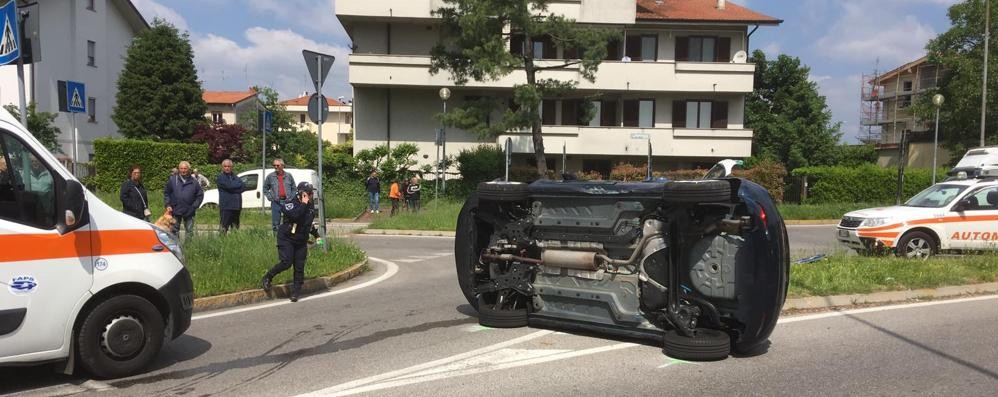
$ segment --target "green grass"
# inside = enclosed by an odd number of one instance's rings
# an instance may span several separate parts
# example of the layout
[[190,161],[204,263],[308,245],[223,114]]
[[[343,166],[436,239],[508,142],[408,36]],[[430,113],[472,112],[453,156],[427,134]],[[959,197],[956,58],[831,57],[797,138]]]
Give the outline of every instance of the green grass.
[[389,217],[390,203],[387,207],[383,205],[381,214],[377,215],[368,228],[375,229],[416,230],[443,231],[455,231],[457,217],[464,202],[463,200],[446,200],[442,199],[436,201],[430,200],[422,205],[420,213],[402,212],[393,217]]
[[869,208],[887,206],[893,204],[863,203],[839,203],[835,204],[779,204],[778,209],[784,220],[836,220],[841,218],[845,213],[857,210]]
[[913,260],[901,259],[893,256],[881,257],[867,257],[836,255],[816,263],[792,265],[789,290],[789,297],[821,296],[903,290],[998,281],[998,255],[989,254],[958,257],[936,257],[926,260]]
[[[239,230],[223,236],[215,234],[204,234],[196,235],[186,242],[183,247],[188,267],[195,285],[195,293],[197,297],[209,296],[257,288],[262,277],[268,269],[278,262],[275,238],[270,230]],[[330,238],[328,241],[329,251],[325,253],[316,248],[310,249],[305,269],[306,279],[329,275],[343,270],[363,260],[367,255],[351,242],[345,240]],[[292,268],[273,279],[275,284],[291,282]]]

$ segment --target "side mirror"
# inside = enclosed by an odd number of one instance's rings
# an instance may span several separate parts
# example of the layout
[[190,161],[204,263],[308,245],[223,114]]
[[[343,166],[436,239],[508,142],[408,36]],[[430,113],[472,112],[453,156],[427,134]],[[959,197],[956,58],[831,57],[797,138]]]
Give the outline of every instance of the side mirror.
[[88,214],[86,196],[83,186],[77,180],[66,180],[59,200],[59,204],[57,213],[59,217],[57,225],[60,234],[64,234],[82,227],[88,223]]
[[971,208],[972,204],[969,200],[963,199],[953,206],[952,211],[957,212],[963,212]]

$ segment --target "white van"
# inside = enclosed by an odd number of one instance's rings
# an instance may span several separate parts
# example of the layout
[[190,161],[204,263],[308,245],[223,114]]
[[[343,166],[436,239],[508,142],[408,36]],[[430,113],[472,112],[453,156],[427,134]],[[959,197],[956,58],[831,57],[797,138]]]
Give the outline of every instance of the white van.
[[[273,169],[267,170],[255,169],[237,174],[237,176],[244,182],[246,190],[242,193],[242,208],[261,208],[261,203],[264,208],[269,208],[271,204],[266,198],[263,193],[263,181],[266,178],[260,176],[266,171],[266,175],[273,173]],[[298,169],[290,168],[284,170],[293,177],[296,184],[306,180],[314,186],[318,186],[318,177],[316,171],[309,169]],[[218,189],[213,189],[204,192],[204,197],[200,208],[209,207],[217,207],[219,203],[219,194]]]
[[0,366],[55,362],[63,363],[62,372],[71,373],[77,364],[96,377],[111,378],[134,374],[152,362],[164,344],[185,332],[191,323],[193,284],[180,247],[171,235],[146,222],[124,214],[102,202],[84,187],[9,113],[0,111]]
[[998,168],[998,146],[993,146],[989,147],[981,147],[968,150],[957,164],[948,174],[951,178],[956,176],[962,171],[966,176],[970,178],[984,176],[998,176],[998,174],[994,173],[996,168]]

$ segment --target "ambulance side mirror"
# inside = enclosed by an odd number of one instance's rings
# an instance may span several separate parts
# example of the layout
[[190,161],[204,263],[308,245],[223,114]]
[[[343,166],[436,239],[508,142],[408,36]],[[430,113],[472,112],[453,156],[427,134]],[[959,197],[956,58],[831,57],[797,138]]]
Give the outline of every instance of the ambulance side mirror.
[[972,203],[967,199],[963,199],[953,206],[952,211],[955,212],[963,212],[971,208],[972,208]]
[[66,180],[58,211],[59,218],[57,227],[60,233],[64,234],[82,227],[88,223],[88,215],[86,197],[85,191],[82,185],[76,180]]

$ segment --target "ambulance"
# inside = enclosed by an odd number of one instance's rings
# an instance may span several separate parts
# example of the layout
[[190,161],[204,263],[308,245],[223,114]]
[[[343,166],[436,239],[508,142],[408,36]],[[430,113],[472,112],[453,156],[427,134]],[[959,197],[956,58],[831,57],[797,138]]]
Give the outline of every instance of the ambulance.
[[181,248],[172,235],[146,222],[126,215],[102,202],[90,192],[9,113],[0,111],[0,367],[55,363],[57,370],[70,374],[78,367],[99,378],[116,378],[137,373],[153,361],[164,344],[185,332],[191,323],[193,286]]
[[845,214],[839,224],[836,232],[838,241],[861,254],[892,252],[899,256],[910,258],[924,258],[945,251],[977,251],[998,249],[998,167],[985,166],[973,169],[975,177],[969,177],[966,170],[956,171],[954,176],[922,191],[900,206],[866,209]]

